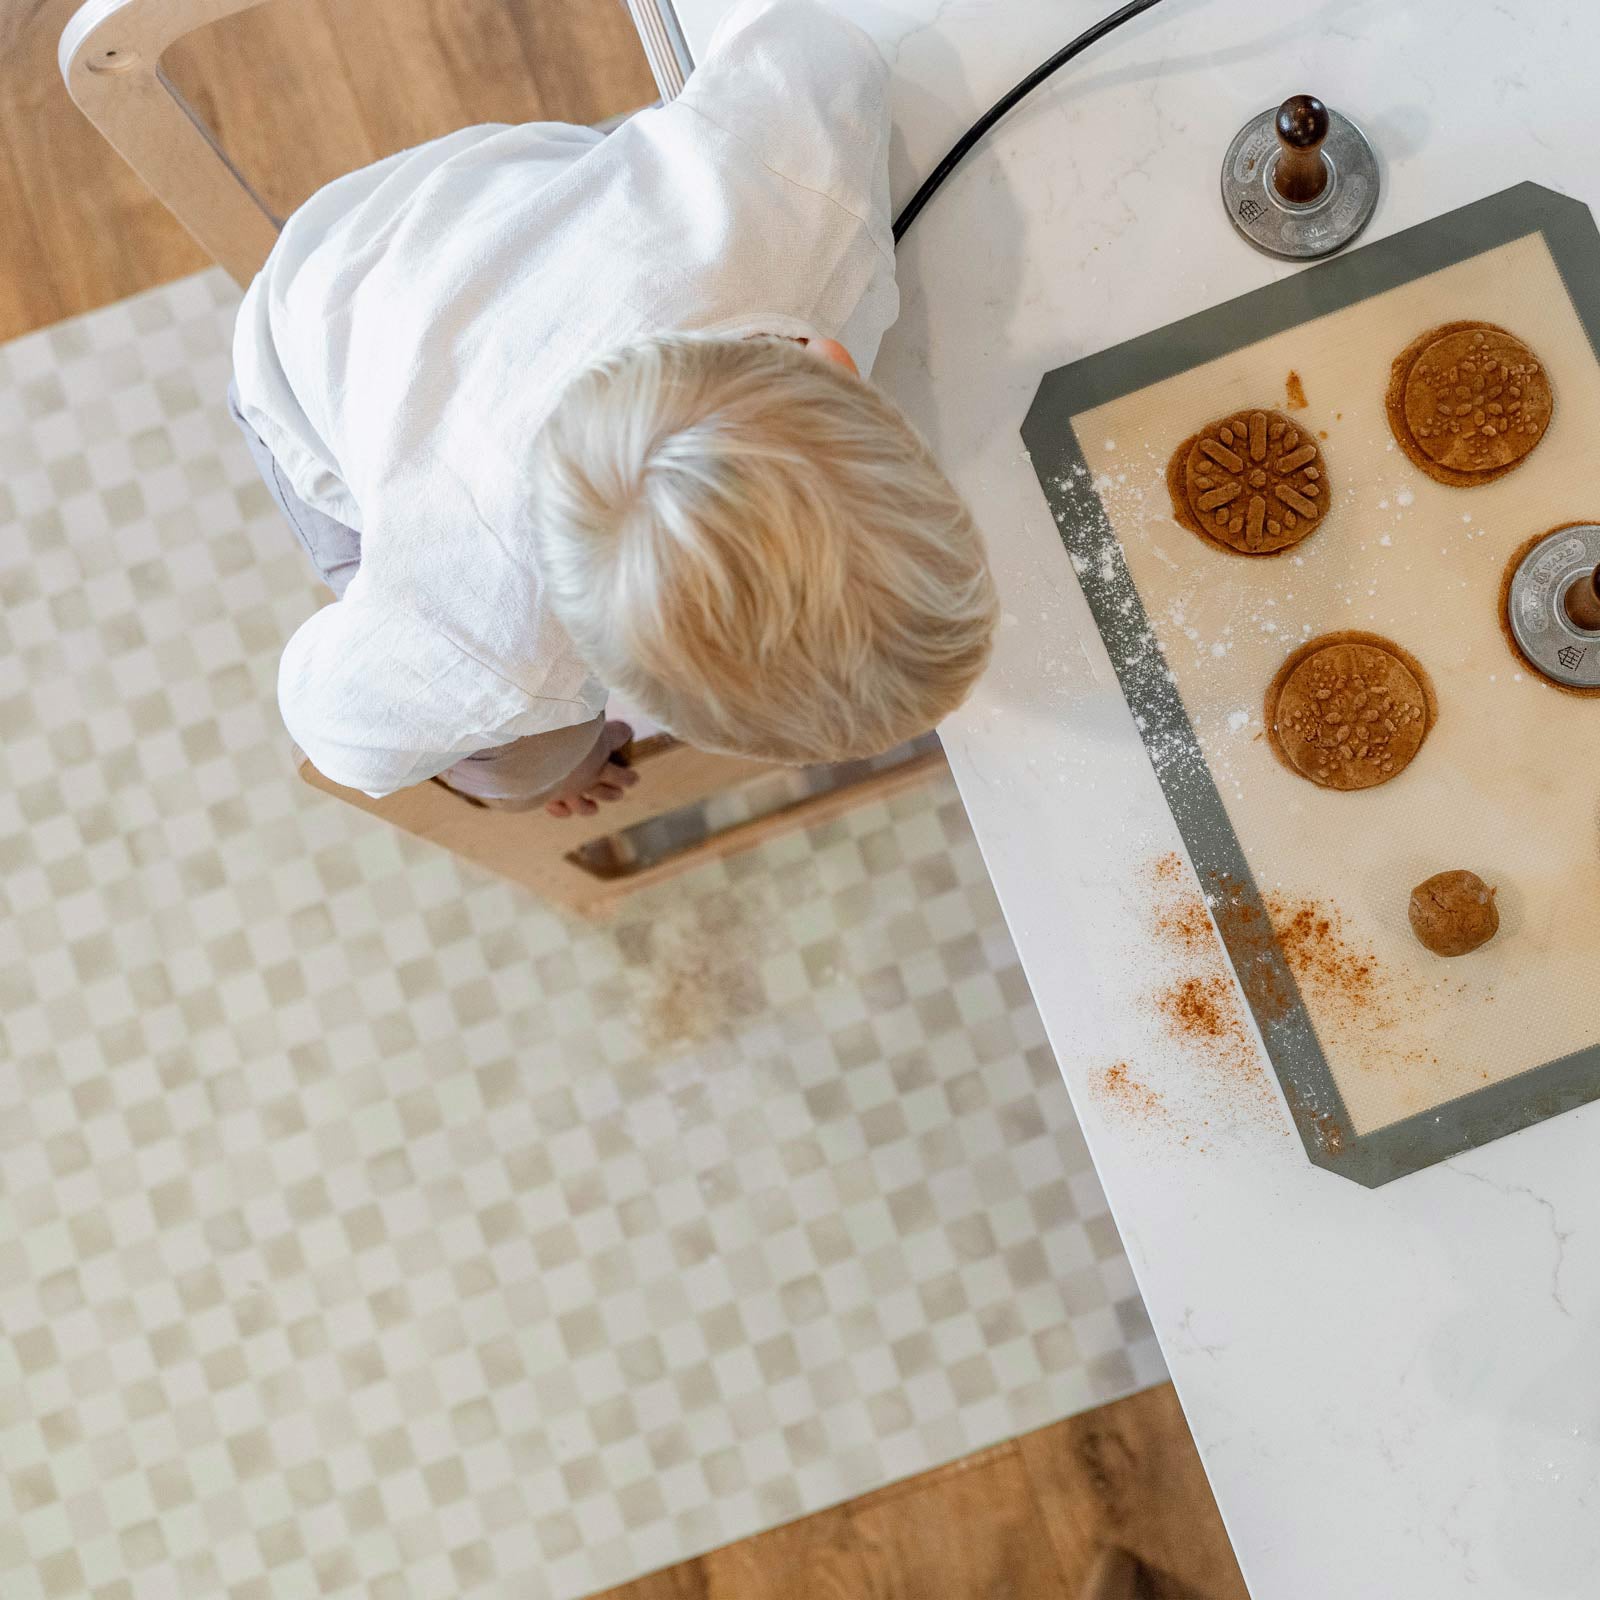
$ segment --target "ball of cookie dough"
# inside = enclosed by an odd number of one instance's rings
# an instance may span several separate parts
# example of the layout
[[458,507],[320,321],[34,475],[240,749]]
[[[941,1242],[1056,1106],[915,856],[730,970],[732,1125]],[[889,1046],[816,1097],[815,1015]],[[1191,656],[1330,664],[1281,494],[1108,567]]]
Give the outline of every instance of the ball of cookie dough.
[[1499,920],[1495,902],[1496,891],[1471,871],[1457,869],[1436,874],[1417,886],[1411,893],[1408,916],[1415,936],[1428,950],[1440,956],[1453,957],[1470,953],[1488,942],[1498,932]]

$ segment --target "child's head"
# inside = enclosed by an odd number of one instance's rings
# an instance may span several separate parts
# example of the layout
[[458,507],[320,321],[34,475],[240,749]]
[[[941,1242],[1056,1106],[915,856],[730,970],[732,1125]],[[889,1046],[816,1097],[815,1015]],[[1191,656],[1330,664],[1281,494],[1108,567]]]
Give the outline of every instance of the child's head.
[[666,337],[608,355],[572,382],[539,437],[534,508],[541,568],[554,610],[598,676],[678,736],[706,748],[795,763],[842,760],[877,753],[930,727],[961,702],[985,664],[998,609],[982,541],[961,500],[913,429],[871,385],[789,341]]

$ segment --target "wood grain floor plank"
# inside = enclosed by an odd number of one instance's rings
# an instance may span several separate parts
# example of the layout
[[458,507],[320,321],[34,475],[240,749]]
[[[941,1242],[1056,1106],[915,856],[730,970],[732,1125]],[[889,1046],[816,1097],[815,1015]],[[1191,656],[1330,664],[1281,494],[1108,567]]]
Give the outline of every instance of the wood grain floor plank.
[[858,1512],[874,1509],[907,1494],[915,1494],[948,1478],[980,1469],[1002,1457],[1015,1457],[1018,1448],[1016,1440],[1008,1440],[972,1454],[930,1469],[911,1478],[892,1483],[861,1496],[849,1503],[852,1510]]
[[1004,1452],[965,1472],[937,1475],[915,1492],[849,1511],[851,1523],[881,1565],[883,1587],[872,1595],[877,1600],[955,1600],[1074,1600],[1075,1590],[1065,1583],[1052,1540],[1031,1492],[1027,1470],[1019,1453]]
[[[472,123],[559,118],[592,121],[639,106],[655,96],[647,65],[621,0],[271,0],[268,5],[201,30],[168,52],[168,74],[272,207],[284,214],[329,179],[378,157]],[[56,42],[79,0],[0,0],[0,339],[8,338],[198,270],[207,257],[70,102],[55,65]]]
[[1075,1600],[1108,1545],[1128,1549],[1153,1571],[1148,1600],[1249,1600],[1175,1394],[1168,1383],[739,1543],[614,1591],[595,1600]]
[[[526,60],[516,14],[520,6],[505,0],[414,0],[399,8],[380,0],[325,0],[349,79],[354,87],[370,141],[376,150],[388,153],[430,140],[461,127],[488,122],[521,123],[548,115]],[[374,39],[383,39],[383,49],[373,49]]]
[[702,1562],[697,1559],[640,1579],[593,1598],[593,1600],[710,1600]]
[[1074,1586],[1084,1582],[1101,1547],[1109,1543],[1124,1546],[1159,1574],[1159,1600],[1250,1600],[1172,1385],[1165,1384],[1020,1438],[1017,1449],[1064,1574]]
[[[321,0],[273,0],[268,4],[226,18],[183,39],[167,54],[167,73],[227,153],[276,214],[284,217],[319,187],[385,152],[372,145],[332,26]],[[369,43],[376,52],[388,54],[388,36],[376,32]]]
[[[593,0],[590,6],[521,4],[515,9],[529,67],[538,86],[545,116],[586,125],[654,102],[657,91],[623,0]],[[580,50],[594,68],[589,74],[575,75],[564,67]]]
[[[13,226],[8,212],[0,238],[0,302],[29,304],[52,321],[196,269],[204,255],[71,103],[56,69],[55,50],[60,31],[75,8],[74,0],[44,0],[20,13],[10,13],[0,64],[0,130],[24,204],[25,228]],[[28,329],[11,321],[3,335],[13,336]]]
[[0,273],[0,341],[59,319],[61,303],[54,286],[28,194],[15,160],[15,148],[9,139],[0,139],[0,218],[6,219],[0,247],[6,259],[6,269]]
[[698,1562],[705,1579],[705,1600],[883,1600],[887,1595],[881,1558],[858,1533],[848,1507],[818,1514],[708,1555]]

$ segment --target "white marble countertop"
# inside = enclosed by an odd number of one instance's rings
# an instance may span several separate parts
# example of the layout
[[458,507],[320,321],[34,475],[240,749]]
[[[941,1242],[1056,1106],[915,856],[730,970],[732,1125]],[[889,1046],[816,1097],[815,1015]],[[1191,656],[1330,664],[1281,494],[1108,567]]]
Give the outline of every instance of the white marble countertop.
[[[1101,1111],[1089,1075],[1120,1058],[1141,1061],[1165,1090],[1123,955],[1143,925],[1130,884],[1138,864],[1180,843],[1017,434],[1042,372],[1298,270],[1255,254],[1232,233],[1216,193],[1221,155],[1245,117],[1293,92],[1312,91],[1362,124],[1377,147],[1385,178],[1373,239],[1530,177],[1600,207],[1600,168],[1590,154],[1600,10],[1587,0],[1544,0],[1535,8],[1441,0],[1326,0],[1286,9],[1238,0],[1170,0],[1093,48],[1013,115],[940,192],[899,253],[904,310],[874,374],[927,432],[991,539],[1007,615],[994,666],[971,703],[943,729],[948,752],[1255,1600],[1415,1600],[1474,1595],[1506,1600],[1600,1593],[1600,1104],[1588,1106],[1372,1192],[1316,1168],[1269,1117],[1210,1127],[1203,1152]],[[897,74],[894,194],[902,202],[963,126],[1023,73],[1110,7],[1110,0],[837,0],[879,39]],[[691,48],[702,48],[729,0],[676,0]]]

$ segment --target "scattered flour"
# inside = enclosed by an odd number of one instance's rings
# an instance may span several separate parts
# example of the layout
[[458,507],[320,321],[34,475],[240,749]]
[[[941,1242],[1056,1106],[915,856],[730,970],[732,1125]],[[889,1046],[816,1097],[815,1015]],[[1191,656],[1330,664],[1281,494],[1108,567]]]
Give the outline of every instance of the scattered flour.
[[1247,710],[1239,709],[1229,714],[1227,721],[1227,728],[1230,733],[1238,733],[1249,727],[1250,715]]
[[1378,541],[1381,547],[1391,547],[1393,542],[1390,535],[1384,533]]
[[1397,493],[1395,498],[1397,505],[1403,508],[1411,506],[1414,502],[1415,498],[1414,492],[1408,487],[1402,487]]

